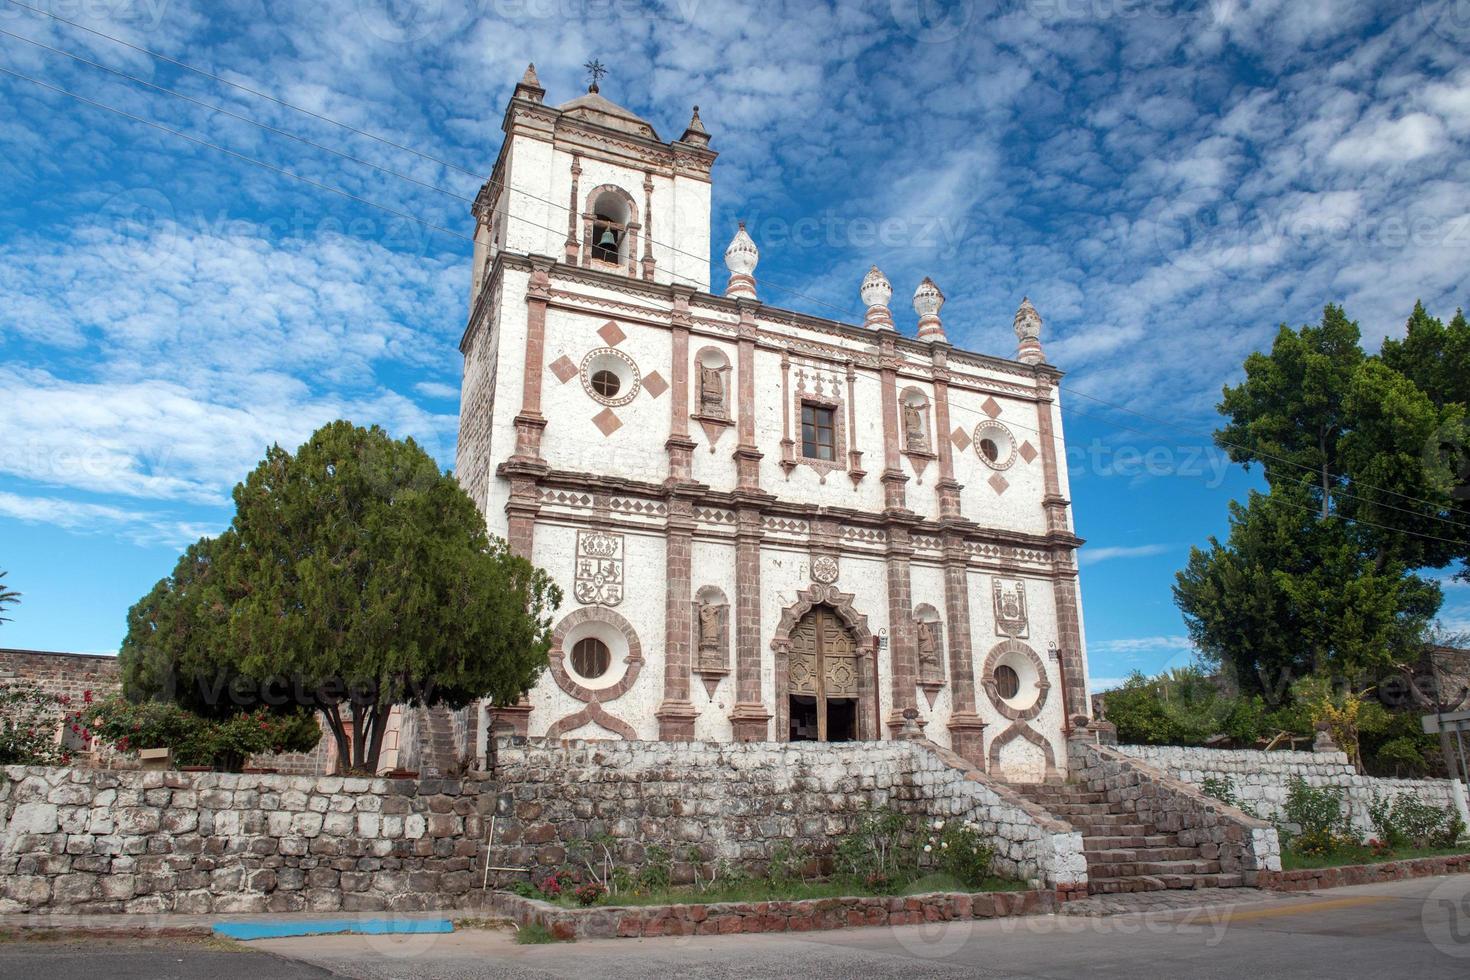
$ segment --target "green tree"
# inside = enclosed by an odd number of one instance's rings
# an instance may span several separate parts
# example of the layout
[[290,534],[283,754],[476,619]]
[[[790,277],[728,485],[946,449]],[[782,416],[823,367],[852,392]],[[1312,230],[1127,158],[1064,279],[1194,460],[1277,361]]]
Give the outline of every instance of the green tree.
[[[0,611],[2,613],[7,605],[18,605],[21,594],[10,589],[0,580]],[[6,622],[10,621],[8,617],[0,615],[0,622]],[[0,579],[4,579],[8,572],[4,571],[0,571]]]
[[375,771],[390,710],[398,703],[462,706],[479,697],[510,705],[530,689],[546,664],[552,614],[562,597],[547,575],[487,536],[483,519],[465,492],[415,443],[339,420],[320,429],[294,455],[276,446],[233,492],[237,512],[228,530],[212,542],[200,542],[131,614],[124,669],[135,692],[168,691],[186,703],[197,695],[201,669],[216,692],[223,677],[229,702],[202,706],[206,710],[229,711],[251,707],[250,694],[262,701],[312,705],[323,710],[345,769]]
[[1177,574],[1173,597],[1205,661],[1231,673],[1243,691],[1261,694],[1273,707],[1288,701],[1292,682],[1316,671],[1346,676],[1387,669],[1416,649],[1442,598],[1438,585],[1408,572],[1400,562],[1381,562],[1367,545],[1360,526],[1337,517],[1318,518],[1310,490],[1298,483],[1251,495],[1247,505],[1231,502],[1231,531],[1225,544],[1211,538],[1208,549],[1193,548],[1186,568]]

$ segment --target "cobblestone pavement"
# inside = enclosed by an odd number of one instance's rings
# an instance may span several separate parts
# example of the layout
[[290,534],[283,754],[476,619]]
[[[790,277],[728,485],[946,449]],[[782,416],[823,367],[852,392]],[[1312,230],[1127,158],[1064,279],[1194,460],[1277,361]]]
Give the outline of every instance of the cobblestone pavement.
[[1292,900],[1277,893],[1248,888],[1223,889],[1213,888],[1196,890],[1171,890],[1113,895],[1100,895],[1063,904],[1059,909],[1059,914],[1079,916],[1096,916],[1197,909],[1266,902]]

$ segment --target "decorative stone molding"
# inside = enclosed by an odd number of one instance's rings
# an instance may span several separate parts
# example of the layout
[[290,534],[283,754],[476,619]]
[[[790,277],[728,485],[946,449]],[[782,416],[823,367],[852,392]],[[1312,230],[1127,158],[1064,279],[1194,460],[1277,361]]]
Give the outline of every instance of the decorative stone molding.
[[[614,184],[602,184],[590,190],[586,196],[583,211],[583,231],[581,247],[581,264],[585,267],[622,273],[635,278],[639,275],[638,267],[639,255],[638,241],[640,228],[638,207],[634,198],[627,190]],[[620,249],[625,255],[617,264],[595,259],[592,254],[596,201],[605,194],[614,195],[626,210],[627,220],[610,222],[621,230],[625,237]]]
[[[983,464],[994,470],[1001,471],[1011,468],[1018,455],[1018,444],[1012,432],[1006,425],[995,419],[988,419],[977,424],[971,437],[971,442],[977,455]],[[983,449],[983,444],[987,440],[996,447],[996,459],[992,460]]]
[[[594,606],[576,610],[564,617],[553,630],[551,646],[548,652],[549,672],[561,690],[577,700],[591,703],[612,701],[624,695],[637,680],[644,663],[640,642],[635,630],[627,620],[613,610]],[[565,666],[567,651],[563,648],[566,637],[577,627],[588,623],[601,624],[621,634],[627,648],[622,676],[614,683],[605,687],[588,687],[572,676]]]
[[840,574],[840,567],[839,560],[835,555],[823,554],[812,559],[810,571],[812,582],[822,585],[832,585],[836,583]]
[[694,369],[691,379],[691,394],[693,402],[692,418],[700,424],[712,454],[724,431],[736,424],[730,411],[732,366],[727,354],[717,347],[705,346],[694,355]]
[[575,731],[590,723],[595,723],[629,741],[638,740],[637,731],[630,725],[606,711],[600,703],[594,701],[583,708],[559,720],[549,727],[546,734],[546,738],[558,738]]
[[993,612],[996,635],[1022,639],[1029,638],[1029,616],[1025,580],[994,577],[992,581]]
[[[792,459],[782,464],[788,475],[797,465],[806,466],[819,473],[819,482],[825,484],[829,473],[848,470],[848,420],[846,408],[835,376],[827,375],[802,365],[796,372],[797,384],[792,396],[792,408],[796,429],[792,447]],[[833,459],[828,460],[806,455],[802,428],[802,410],[805,405],[812,405],[831,410],[833,425]]]
[[[982,669],[982,684],[991,703],[1004,717],[1017,722],[1030,722],[1040,715],[1047,702],[1051,685],[1048,679],[1044,662],[1038,654],[1027,645],[1015,639],[1010,639],[996,645],[990,650]],[[1019,708],[1012,702],[1021,700],[1020,695],[1013,699],[1003,698],[999,692],[995,675],[996,668],[1006,660],[1012,660],[1013,669],[1018,657],[1033,672],[1030,678],[1035,695],[1034,700]],[[1026,679],[1023,674],[1023,686]]]
[[836,586],[814,583],[810,588],[797,592],[795,601],[784,609],[772,635],[770,646],[775,655],[775,674],[777,741],[787,741],[789,733],[789,704],[787,696],[789,681],[788,655],[790,651],[792,632],[812,609],[824,605],[831,608],[851,635],[857,650],[858,670],[858,734],[860,739],[869,740],[879,738],[875,708],[878,691],[874,688],[873,665],[877,652],[877,639],[867,626],[867,617],[852,607],[853,595],[839,590]]
[[932,436],[933,430],[930,399],[923,391],[915,387],[907,387],[899,395],[900,421],[900,435],[902,451],[913,467],[916,475],[921,478],[928,464],[937,458],[935,450],[937,442]]
[[[582,386],[589,397],[602,404],[612,407],[620,407],[631,403],[641,391],[642,378],[638,366],[631,356],[613,347],[592,348],[583,358],[579,370]],[[618,376],[622,386],[615,396],[609,397],[596,392],[591,377],[600,370],[609,370]]]
[[578,530],[576,540],[577,552],[574,558],[574,594],[577,600],[585,604],[618,605],[623,600],[624,578],[624,535],[597,530]]

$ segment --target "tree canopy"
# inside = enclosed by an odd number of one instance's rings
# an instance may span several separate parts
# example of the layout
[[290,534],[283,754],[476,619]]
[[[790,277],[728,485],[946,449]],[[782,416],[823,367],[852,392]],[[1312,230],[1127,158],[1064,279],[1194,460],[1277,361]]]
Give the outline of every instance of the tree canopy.
[[1262,468],[1269,490],[1231,505],[1230,534],[1224,544],[1212,538],[1207,549],[1193,549],[1187,567],[1178,574],[1174,594],[1193,638],[1207,660],[1229,670],[1241,687],[1278,703],[1295,679],[1314,672],[1350,676],[1391,667],[1416,656],[1443,598],[1437,584],[1417,573],[1470,559],[1470,513],[1465,507],[1470,474],[1466,421],[1470,395],[1470,332],[1461,313],[1447,327],[1416,305],[1403,340],[1387,341],[1377,356],[1363,351],[1359,326],[1338,306],[1327,306],[1319,324],[1280,328],[1270,351],[1249,355],[1242,383],[1225,389],[1219,408],[1227,420],[1215,437],[1235,461]]
[[[4,582],[0,580],[0,610],[0,614],[4,612],[6,606],[18,604],[21,594],[8,588]],[[7,622],[11,620],[4,615],[0,615],[0,622]],[[8,573],[5,571],[0,571],[0,579],[3,580]]]
[[276,446],[233,492],[237,512],[227,531],[186,550],[175,569],[132,609],[122,653],[124,679],[130,696],[165,696],[204,714],[304,705],[323,710],[346,769],[375,770],[390,710],[396,703],[461,706],[480,698],[511,705],[530,689],[546,664],[552,614],[562,598],[549,577],[487,535],[483,518],[463,490],[415,443],[339,420],[320,429],[294,455]]

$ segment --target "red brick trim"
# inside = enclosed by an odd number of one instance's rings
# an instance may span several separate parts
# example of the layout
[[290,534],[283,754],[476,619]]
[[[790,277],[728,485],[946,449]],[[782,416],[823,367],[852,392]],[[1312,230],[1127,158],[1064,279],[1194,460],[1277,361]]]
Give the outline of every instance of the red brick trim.
[[[551,647],[548,653],[550,674],[565,693],[581,701],[595,703],[615,700],[627,692],[637,680],[644,663],[640,642],[631,624],[618,613],[604,606],[590,606],[575,610],[562,619],[553,630]],[[617,683],[605,688],[588,688],[580,683],[565,669],[563,643],[566,636],[574,627],[589,622],[597,622],[613,627],[622,633],[628,645],[624,675]]]
[[599,725],[617,734],[626,740],[634,741],[638,739],[637,731],[632,726],[607,712],[598,702],[594,701],[582,709],[559,720],[549,727],[546,733],[546,738],[558,738],[591,722]]
[[1287,892],[1312,891],[1328,888],[1455,874],[1470,873],[1470,854],[1408,859],[1371,864],[1312,869],[1300,869],[1284,871],[1257,871],[1256,887]]
[[[988,653],[982,672],[982,684],[991,703],[1004,717],[1017,722],[1032,721],[1040,715],[1047,702],[1051,686],[1044,661],[1031,647],[1017,639],[1007,639],[995,645]],[[1029,660],[1037,674],[1037,700],[1025,710],[1015,708],[999,696],[994,673],[1002,657],[1009,653],[1017,653]]]

